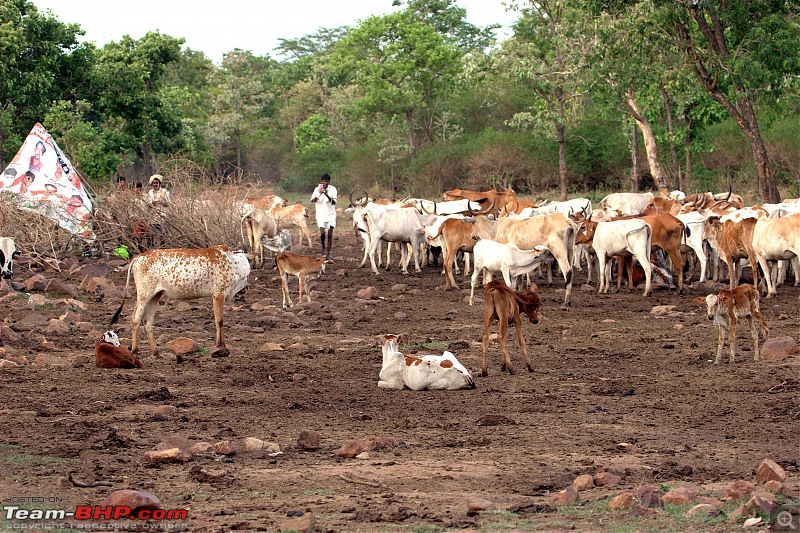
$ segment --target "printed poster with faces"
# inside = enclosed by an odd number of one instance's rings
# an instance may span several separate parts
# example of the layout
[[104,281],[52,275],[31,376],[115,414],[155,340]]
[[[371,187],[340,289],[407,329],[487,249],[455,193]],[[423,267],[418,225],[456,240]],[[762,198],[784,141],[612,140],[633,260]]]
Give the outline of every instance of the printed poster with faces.
[[87,240],[94,240],[90,223],[93,206],[80,178],[74,170],[70,162],[43,126],[37,122],[17,153],[0,176],[0,196],[16,204],[18,208],[36,212],[57,222],[62,228]]

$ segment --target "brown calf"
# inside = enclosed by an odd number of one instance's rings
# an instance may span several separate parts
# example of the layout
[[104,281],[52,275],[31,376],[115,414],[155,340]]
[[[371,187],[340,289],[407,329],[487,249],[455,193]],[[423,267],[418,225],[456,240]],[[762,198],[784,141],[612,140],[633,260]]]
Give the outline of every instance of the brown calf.
[[707,219],[705,223],[704,234],[709,243],[723,261],[727,264],[729,272],[729,288],[734,289],[738,283],[740,276],[740,270],[737,264],[739,259],[747,258],[752,268],[754,286],[758,286],[758,263],[753,247],[753,236],[757,218],[745,218],[738,222],[727,220],[722,222],[719,217],[713,216]]
[[[734,363],[735,343],[735,328],[739,319],[746,318],[749,322],[754,344],[754,360],[759,362],[760,356],[758,338],[758,329],[763,332],[766,341],[769,337],[769,331],[759,311],[759,293],[753,286],[745,284],[731,290],[721,290],[718,295],[711,294],[704,297],[697,297],[693,301],[699,304],[705,303],[707,307],[707,318],[714,321],[719,327],[718,348],[715,363],[720,364],[724,343],[725,332],[728,331],[730,350],[730,363]],[[758,319],[758,326],[754,319]]]
[[509,324],[514,326],[518,342],[522,350],[527,368],[529,372],[533,371],[532,365],[522,333],[520,313],[525,313],[531,323],[538,324],[538,310],[541,304],[536,285],[532,283],[532,289],[524,291],[514,291],[507,287],[502,279],[494,279],[485,287],[484,294],[485,301],[484,318],[484,329],[482,339],[483,358],[482,371],[482,376],[488,376],[487,357],[487,349],[490,329],[493,322],[497,319],[499,330],[498,334],[502,352],[501,363],[501,371],[508,370],[509,374],[513,374],[513,368],[508,351],[507,336],[507,331]]
[[302,303],[304,294],[306,295],[307,301],[311,301],[310,293],[306,281],[308,274],[317,272],[324,273],[326,264],[333,264],[333,260],[327,260],[323,257],[314,258],[314,257],[296,254],[291,252],[280,252],[276,258],[276,262],[281,279],[283,300],[282,303],[283,308],[290,307],[294,305],[289,295],[288,284],[288,275],[293,275],[299,278],[299,302]]
[[95,344],[95,358],[96,366],[102,368],[121,368],[125,369],[140,368],[144,367],[140,360],[125,347],[120,346],[120,342],[116,333],[112,331],[106,331],[101,339],[98,339]]

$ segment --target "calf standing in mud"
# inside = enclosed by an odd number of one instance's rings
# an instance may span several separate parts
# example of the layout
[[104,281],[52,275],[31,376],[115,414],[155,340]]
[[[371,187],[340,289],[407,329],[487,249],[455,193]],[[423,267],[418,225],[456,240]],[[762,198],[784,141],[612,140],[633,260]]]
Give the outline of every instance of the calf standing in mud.
[[501,279],[494,279],[484,289],[485,306],[484,313],[484,328],[482,340],[483,357],[482,376],[488,376],[487,357],[487,349],[491,324],[497,319],[499,326],[499,339],[502,351],[501,364],[501,371],[508,370],[509,374],[513,374],[513,368],[508,351],[507,335],[508,325],[514,325],[517,339],[523,353],[526,365],[529,372],[533,371],[532,365],[522,333],[520,313],[525,313],[531,323],[538,324],[538,310],[541,304],[536,285],[532,284],[532,290],[518,291],[511,290]]

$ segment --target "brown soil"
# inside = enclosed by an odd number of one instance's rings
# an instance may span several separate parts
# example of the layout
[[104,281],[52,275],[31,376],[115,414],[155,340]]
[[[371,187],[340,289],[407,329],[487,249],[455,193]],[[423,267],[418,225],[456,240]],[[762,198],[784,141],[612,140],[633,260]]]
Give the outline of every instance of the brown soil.
[[[340,230],[334,247],[336,263],[313,286],[316,305],[297,311],[251,310],[256,301],[280,306],[280,286],[274,269],[253,271],[248,292],[225,311],[228,358],[211,358],[214,332],[210,301],[196,300],[189,311],[178,309],[176,301],[162,304],[155,320],[160,347],[175,337],[189,336],[207,348],[178,362],[170,352],[152,358],[146,340],[142,346],[144,370],[101,370],[81,354],[92,358],[94,339],[82,332],[49,338],[56,344],[51,353],[75,362],[64,368],[29,366],[0,370],[0,497],[39,496],[64,498],[63,507],[99,503],[110,490],[128,488],[155,492],[164,507],[189,509],[188,531],[275,530],[294,510],[313,514],[319,531],[431,531],[466,527],[491,531],[519,528],[605,530],[632,524],[656,529],[672,519],[631,517],[628,513],[593,513],[591,503],[627,487],[688,482],[710,489],[736,479],[753,479],[755,467],[767,456],[779,462],[796,484],[800,409],[797,356],[778,362],[754,363],[749,331],[739,328],[736,364],[713,365],[717,331],[692,299],[722,287],[696,283],[681,295],[662,287],[645,299],[639,290],[606,295],[580,289],[586,272],[577,273],[572,308],[562,310],[560,285],[540,282],[543,304],[538,325],[523,324],[535,371],[528,374],[515,341],[510,342],[516,375],[499,372],[499,345],[490,346],[489,377],[476,377],[476,390],[422,392],[382,390],[376,386],[382,358],[374,337],[387,333],[408,333],[410,343],[450,343],[458,358],[477,375],[481,362],[482,305],[467,305],[469,281],[458,275],[461,291],[442,290],[443,277],[433,268],[405,277],[396,268],[377,277],[355,266],[362,253],[350,230]],[[228,458],[207,453],[182,464],[147,466],[142,454],[172,434],[210,443],[254,437],[281,445],[282,455],[239,453]],[[622,475],[622,486],[582,492],[577,508],[534,514],[531,502],[545,503],[579,474],[609,471]],[[799,336],[800,288],[781,286],[778,299],[761,302],[771,336]],[[393,437],[395,449],[370,451],[367,458],[340,459],[333,453],[345,443],[370,436]],[[120,302],[120,290],[100,304],[85,296],[89,309],[80,313],[101,331]],[[41,352],[39,332],[23,332],[20,340],[6,343],[12,352],[34,358]],[[522,511],[466,513],[471,495],[491,501],[501,510],[523,503]],[[322,448],[311,452],[298,450],[297,439],[302,430],[319,431]],[[108,480],[113,487],[78,488],[63,479],[69,472],[81,481]],[[375,285],[381,299],[368,302],[356,298],[358,289]],[[29,312],[13,308],[8,299],[0,303],[11,324]],[[676,305],[678,312],[659,316],[649,314],[654,305]],[[178,407],[175,415],[153,415],[152,408],[166,404]],[[44,274],[80,285],[81,279],[49,271]],[[284,351],[261,351],[266,342],[282,344]],[[124,286],[124,271],[109,274],[118,287]],[[712,528],[726,530],[741,527],[723,520]],[[131,300],[123,311],[123,323],[130,323]],[[61,310],[43,309],[36,312],[57,318]],[[18,279],[31,275],[18,267]]]

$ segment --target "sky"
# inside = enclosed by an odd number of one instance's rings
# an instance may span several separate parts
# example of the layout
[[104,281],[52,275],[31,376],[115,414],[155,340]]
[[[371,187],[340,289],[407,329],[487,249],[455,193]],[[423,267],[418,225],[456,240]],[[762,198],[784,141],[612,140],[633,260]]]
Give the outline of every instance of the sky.
[[[352,26],[372,15],[385,14],[397,9],[392,7],[392,0],[291,0],[280,2],[268,0],[137,0],[121,2],[105,0],[31,0],[41,12],[49,9],[63,23],[78,23],[85,32],[84,40],[100,47],[125,35],[138,39],[148,32],[157,30],[163,34],[185,38],[185,47],[204,52],[217,65],[222,60],[223,54],[236,48],[250,51],[256,55],[278,56],[274,49],[279,43],[278,38],[298,38],[315,32],[322,27]],[[517,17],[516,12],[507,12],[501,0],[456,0],[456,4],[467,9],[467,21],[480,27],[499,22],[502,26],[500,37],[510,34],[508,27]]]

